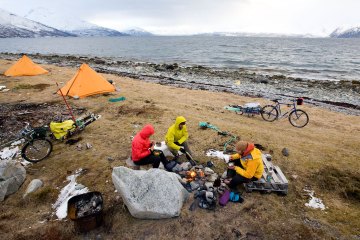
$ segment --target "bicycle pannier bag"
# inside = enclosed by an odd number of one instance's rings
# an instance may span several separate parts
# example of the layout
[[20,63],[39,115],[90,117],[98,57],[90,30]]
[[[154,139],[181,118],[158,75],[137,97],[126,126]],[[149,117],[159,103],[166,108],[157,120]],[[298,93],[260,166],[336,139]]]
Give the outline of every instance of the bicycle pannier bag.
[[75,128],[75,124],[73,120],[65,120],[67,121],[59,122],[51,122],[50,125],[51,132],[52,132],[56,139],[64,139],[68,133],[68,131],[74,128]]
[[298,98],[297,101],[297,105],[302,105],[303,103],[303,98]]

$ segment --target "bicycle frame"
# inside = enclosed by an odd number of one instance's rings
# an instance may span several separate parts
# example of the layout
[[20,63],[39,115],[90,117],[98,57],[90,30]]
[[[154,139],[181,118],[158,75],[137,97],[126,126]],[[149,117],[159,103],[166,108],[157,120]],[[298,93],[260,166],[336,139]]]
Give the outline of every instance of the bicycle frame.
[[[279,115],[278,115],[277,119],[282,119],[280,118],[288,117],[288,114],[292,112],[292,111],[296,111],[297,110],[296,107],[296,101],[295,99],[291,101],[293,102],[291,103],[289,103],[275,102],[276,103],[275,106],[278,111]],[[288,105],[286,106],[291,107],[288,111],[283,114],[282,115],[281,109],[281,105]]]

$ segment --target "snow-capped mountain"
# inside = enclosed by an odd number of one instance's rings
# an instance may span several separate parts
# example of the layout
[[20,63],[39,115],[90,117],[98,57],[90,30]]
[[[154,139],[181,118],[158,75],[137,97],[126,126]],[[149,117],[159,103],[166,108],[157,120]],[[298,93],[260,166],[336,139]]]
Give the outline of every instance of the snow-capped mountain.
[[342,28],[338,28],[333,31],[330,35],[330,37],[335,38],[360,38],[360,27],[353,27],[351,28],[346,28],[348,29]]
[[132,28],[130,29],[125,30],[121,31],[129,35],[134,36],[151,36],[155,35],[153,34],[152,33],[140,28]]
[[65,31],[78,36],[83,36],[87,37],[94,36],[125,36],[129,35],[115,30],[99,26],[88,22],[76,17],[76,16],[65,13],[54,12],[44,8],[38,8],[29,11],[24,17],[38,22],[45,23],[49,26],[56,28],[60,30]]
[[56,37],[60,36],[64,37],[71,36],[73,35],[56,29],[55,28],[49,27],[40,23],[33,21],[27,19],[16,15],[1,9],[0,10],[0,38],[5,38],[18,37],[22,38],[43,37]]
[[272,37],[291,38],[311,38],[318,37],[310,34],[289,34],[269,33],[259,33],[239,32],[212,32],[210,33],[204,33],[196,34],[194,35],[207,36],[218,36],[237,37]]

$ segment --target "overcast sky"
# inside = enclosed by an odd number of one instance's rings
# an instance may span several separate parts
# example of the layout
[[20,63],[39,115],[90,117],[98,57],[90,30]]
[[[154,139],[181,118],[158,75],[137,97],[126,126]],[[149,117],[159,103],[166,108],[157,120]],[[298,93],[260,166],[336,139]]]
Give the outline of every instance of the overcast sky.
[[340,26],[360,26],[360,0],[137,0],[49,0],[0,0],[0,8],[22,16],[31,10],[40,7],[46,8],[52,11],[71,13],[87,21],[106,27],[121,30],[133,27],[138,27],[157,34],[187,34],[205,32],[219,32],[223,31],[261,33],[311,34],[316,35],[327,35]]

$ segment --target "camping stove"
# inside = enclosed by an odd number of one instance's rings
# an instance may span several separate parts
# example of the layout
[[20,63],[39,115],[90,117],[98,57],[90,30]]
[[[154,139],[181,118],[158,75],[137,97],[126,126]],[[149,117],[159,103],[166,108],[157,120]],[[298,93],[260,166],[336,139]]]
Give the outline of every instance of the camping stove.
[[186,178],[187,182],[191,182],[202,178],[206,176],[205,175],[204,172],[200,169],[196,170],[196,171],[194,170],[186,171]]

